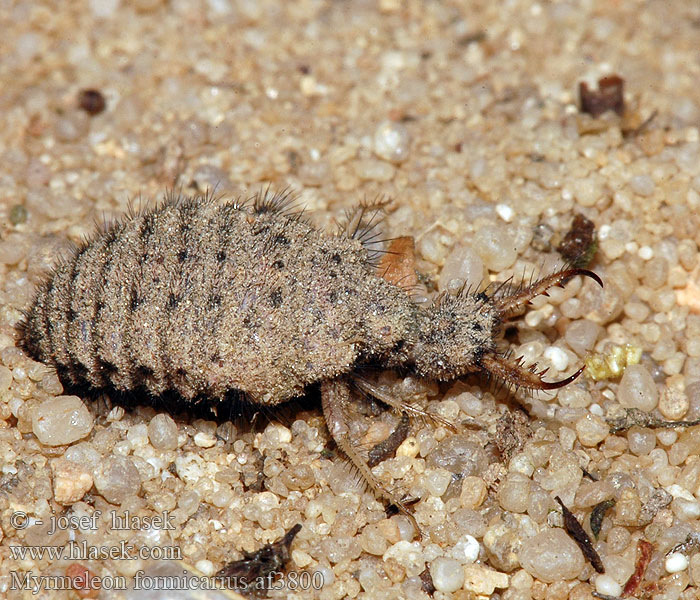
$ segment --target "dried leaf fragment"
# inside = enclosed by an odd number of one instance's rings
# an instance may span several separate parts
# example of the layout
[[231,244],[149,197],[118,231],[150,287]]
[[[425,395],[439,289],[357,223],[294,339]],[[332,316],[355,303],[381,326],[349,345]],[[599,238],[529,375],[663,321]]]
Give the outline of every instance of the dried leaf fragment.
[[415,250],[415,245],[413,237],[409,236],[402,236],[392,240],[377,266],[377,274],[387,281],[409,291],[418,284],[418,279],[416,271]]
[[624,86],[624,80],[616,74],[598,79],[598,90],[593,90],[589,88],[586,82],[579,82],[579,88],[580,108],[581,112],[589,114],[594,117],[598,117],[610,109],[618,115],[622,117],[625,107],[623,92]]
[[571,511],[566,507],[558,495],[554,498],[558,502],[562,509],[565,530],[576,543],[584,554],[584,556],[598,573],[605,573],[605,569],[601,559],[594,547],[587,534]]

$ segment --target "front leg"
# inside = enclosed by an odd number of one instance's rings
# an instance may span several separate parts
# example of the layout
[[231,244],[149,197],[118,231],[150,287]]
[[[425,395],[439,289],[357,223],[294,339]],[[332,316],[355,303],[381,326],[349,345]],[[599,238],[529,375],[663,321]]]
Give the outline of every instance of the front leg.
[[350,388],[344,379],[335,379],[323,382],[321,388],[323,413],[329,431],[338,448],[344,453],[359,472],[364,480],[376,495],[390,504],[394,505],[411,520],[419,536],[421,536],[421,532],[415,519],[400,499],[383,487],[373,474],[367,463],[359,454],[354,447],[350,439],[345,409],[351,404]]

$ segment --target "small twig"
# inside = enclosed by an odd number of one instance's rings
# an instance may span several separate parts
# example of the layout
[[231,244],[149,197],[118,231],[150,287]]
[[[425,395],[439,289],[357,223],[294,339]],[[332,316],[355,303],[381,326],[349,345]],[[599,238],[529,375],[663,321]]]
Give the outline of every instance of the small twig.
[[610,427],[610,434],[616,434],[625,431],[634,426],[644,427],[653,429],[658,428],[666,428],[689,427],[700,425],[700,419],[685,421],[666,421],[656,417],[650,413],[633,408],[627,409],[624,416],[607,420]]

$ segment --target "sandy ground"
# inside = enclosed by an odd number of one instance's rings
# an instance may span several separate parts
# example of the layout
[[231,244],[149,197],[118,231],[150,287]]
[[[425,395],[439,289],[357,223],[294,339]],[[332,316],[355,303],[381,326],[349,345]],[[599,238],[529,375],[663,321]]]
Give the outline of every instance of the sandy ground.
[[[0,1],[0,569],[0,596],[29,599],[32,585],[52,586],[88,571],[103,583],[87,597],[175,598],[175,590],[153,593],[106,589],[135,577],[184,571],[153,548],[174,548],[197,582],[300,525],[278,598],[426,598],[432,578],[433,598],[590,599],[593,593],[620,596],[646,548],[651,559],[634,596],[667,600],[696,598],[699,578],[700,428],[656,426],[700,417],[700,282],[698,266],[700,187],[700,99],[697,48],[700,7],[687,2],[320,2],[105,0],[65,3]],[[588,360],[588,375],[555,393],[498,393],[483,377],[439,385],[402,374],[378,374],[377,385],[458,425],[456,434],[438,423],[416,421],[395,455],[373,468],[386,488],[420,498],[411,508],[424,535],[420,541],[405,515],[393,515],[361,484],[328,437],[316,393],[278,412],[264,411],[233,421],[149,406],[137,399],[125,408],[110,398],[74,398],[50,371],[18,350],[15,326],[56,257],[94,231],[95,223],[122,215],[134,199],[158,198],[169,188],[191,195],[213,187],[231,197],[251,195],[267,186],[296,189],[311,221],[331,231],[344,212],[363,199],[391,197],[384,228],[389,236],[414,236],[420,281],[416,300],[430,301],[437,291],[550,272],[563,262],[557,248],[578,213],[594,223],[598,239],[591,267],[605,282],[604,291],[581,277],[535,302],[528,314],[508,330],[507,345],[528,363],[550,368],[547,380],[563,379]],[[612,74],[624,79],[624,108],[594,116],[580,112],[579,86]],[[354,439],[365,450],[390,435],[399,417],[359,399]],[[69,547],[70,539],[94,547],[151,547],[149,556],[19,556],[15,548]],[[589,532],[607,573],[599,575],[564,531],[558,496]],[[590,514],[610,499],[597,539],[590,530]],[[637,408],[623,431],[609,432],[609,419],[620,418]],[[119,531],[111,518],[127,513],[141,520]],[[173,527],[148,526],[145,519],[168,514]],[[74,598],[76,591],[53,591],[42,597]],[[51,516],[65,520],[51,533]]]

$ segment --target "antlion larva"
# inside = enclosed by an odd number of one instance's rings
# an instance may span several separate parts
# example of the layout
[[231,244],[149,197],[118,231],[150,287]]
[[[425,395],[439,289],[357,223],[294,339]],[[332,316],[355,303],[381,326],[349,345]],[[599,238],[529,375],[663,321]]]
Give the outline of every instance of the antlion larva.
[[[345,408],[351,400],[349,384],[356,369],[368,366],[409,370],[419,376],[445,381],[483,370],[514,385],[534,389],[554,389],[572,382],[583,369],[559,382],[544,382],[540,373],[509,360],[496,348],[504,321],[534,297],[574,276],[583,274],[602,284],[597,275],[584,269],[565,269],[511,292],[442,294],[426,309],[415,304],[406,290],[380,277],[373,262],[377,252],[376,207],[361,206],[348,216],[347,223],[335,236],[322,233],[289,208],[290,194],[264,191],[245,202],[224,202],[212,196],[167,197],[163,203],[117,222],[78,247],[42,283],[22,325],[23,346],[34,358],[54,366],[66,385],[145,392],[156,397],[174,391],[187,401],[225,402],[235,391],[256,403],[270,406],[303,394],[309,385],[320,383],[324,416],[332,436],[375,491],[403,509],[400,501],[381,487],[350,440]],[[414,408],[381,393],[379,399],[402,411],[415,412]],[[361,388],[370,394],[379,392],[363,381]]]

